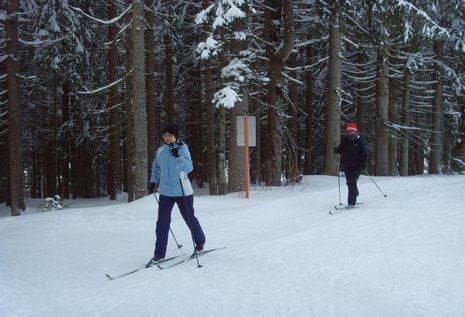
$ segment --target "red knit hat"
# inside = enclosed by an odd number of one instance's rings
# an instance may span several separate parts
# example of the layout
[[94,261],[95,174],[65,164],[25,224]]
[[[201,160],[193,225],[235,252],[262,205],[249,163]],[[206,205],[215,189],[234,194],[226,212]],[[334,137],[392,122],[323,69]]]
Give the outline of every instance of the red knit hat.
[[346,127],[346,131],[349,132],[357,132],[357,127],[355,123],[348,123]]

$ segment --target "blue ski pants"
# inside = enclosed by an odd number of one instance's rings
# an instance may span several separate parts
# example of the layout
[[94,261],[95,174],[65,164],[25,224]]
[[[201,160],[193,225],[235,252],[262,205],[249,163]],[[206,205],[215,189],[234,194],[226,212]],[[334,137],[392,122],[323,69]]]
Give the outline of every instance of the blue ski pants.
[[171,220],[171,214],[175,203],[176,203],[186,224],[190,229],[193,240],[196,244],[204,244],[206,239],[204,233],[200,224],[194,213],[193,202],[194,200],[193,195],[174,197],[160,195],[158,213],[158,217],[156,225],[156,239],[154,256],[165,257]]

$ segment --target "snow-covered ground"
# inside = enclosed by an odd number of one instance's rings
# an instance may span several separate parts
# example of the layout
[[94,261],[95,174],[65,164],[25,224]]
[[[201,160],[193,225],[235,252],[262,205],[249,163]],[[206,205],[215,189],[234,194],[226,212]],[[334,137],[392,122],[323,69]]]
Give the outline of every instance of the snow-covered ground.
[[[332,216],[328,213],[339,201],[337,176],[308,176],[298,186],[253,189],[248,200],[235,193],[227,196],[195,196],[196,212],[207,236],[206,248],[226,246],[221,250],[199,257],[200,269],[194,260],[166,270],[152,268],[112,281],[106,278],[105,273],[116,275],[142,266],[153,254],[157,203],[152,195],[131,203],[88,200],[71,201],[70,209],[41,213],[29,207],[28,214],[17,217],[4,216],[10,211],[1,205],[0,233],[0,317],[162,316],[213,316],[371,316],[465,316],[465,176],[450,176],[378,177],[373,178],[388,197],[383,196],[367,176],[362,176],[359,182],[361,207]],[[192,241],[176,207],[173,212],[172,230],[183,247],[178,250],[170,235],[167,257],[192,251]],[[346,185],[341,177],[342,200],[346,200]]]

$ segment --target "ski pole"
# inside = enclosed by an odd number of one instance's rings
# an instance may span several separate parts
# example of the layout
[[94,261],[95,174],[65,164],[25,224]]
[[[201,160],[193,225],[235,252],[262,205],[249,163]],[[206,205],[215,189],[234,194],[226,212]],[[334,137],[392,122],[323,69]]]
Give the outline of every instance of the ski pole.
[[339,165],[337,170],[338,178],[338,183],[339,199],[339,205],[342,205],[341,194],[340,178],[340,169]]
[[365,168],[365,173],[372,181],[375,185],[385,198],[388,196],[380,189],[380,188],[370,175],[368,173]]
[[[183,246],[181,245],[180,245],[175,237],[175,236],[171,228],[171,226],[169,229],[172,235],[174,240],[177,245],[178,249],[179,249]],[[155,193],[155,191],[153,194],[158,204],[159,204],[159,201]]]

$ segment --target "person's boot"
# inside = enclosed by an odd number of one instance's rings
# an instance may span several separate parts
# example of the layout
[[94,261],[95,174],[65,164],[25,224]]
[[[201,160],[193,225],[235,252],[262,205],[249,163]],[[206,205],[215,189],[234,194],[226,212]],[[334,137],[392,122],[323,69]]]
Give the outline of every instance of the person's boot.
[[196,244],[195,249],[196,252],[201,252],[204,248],[204,243],[198,243],[200,244]]

